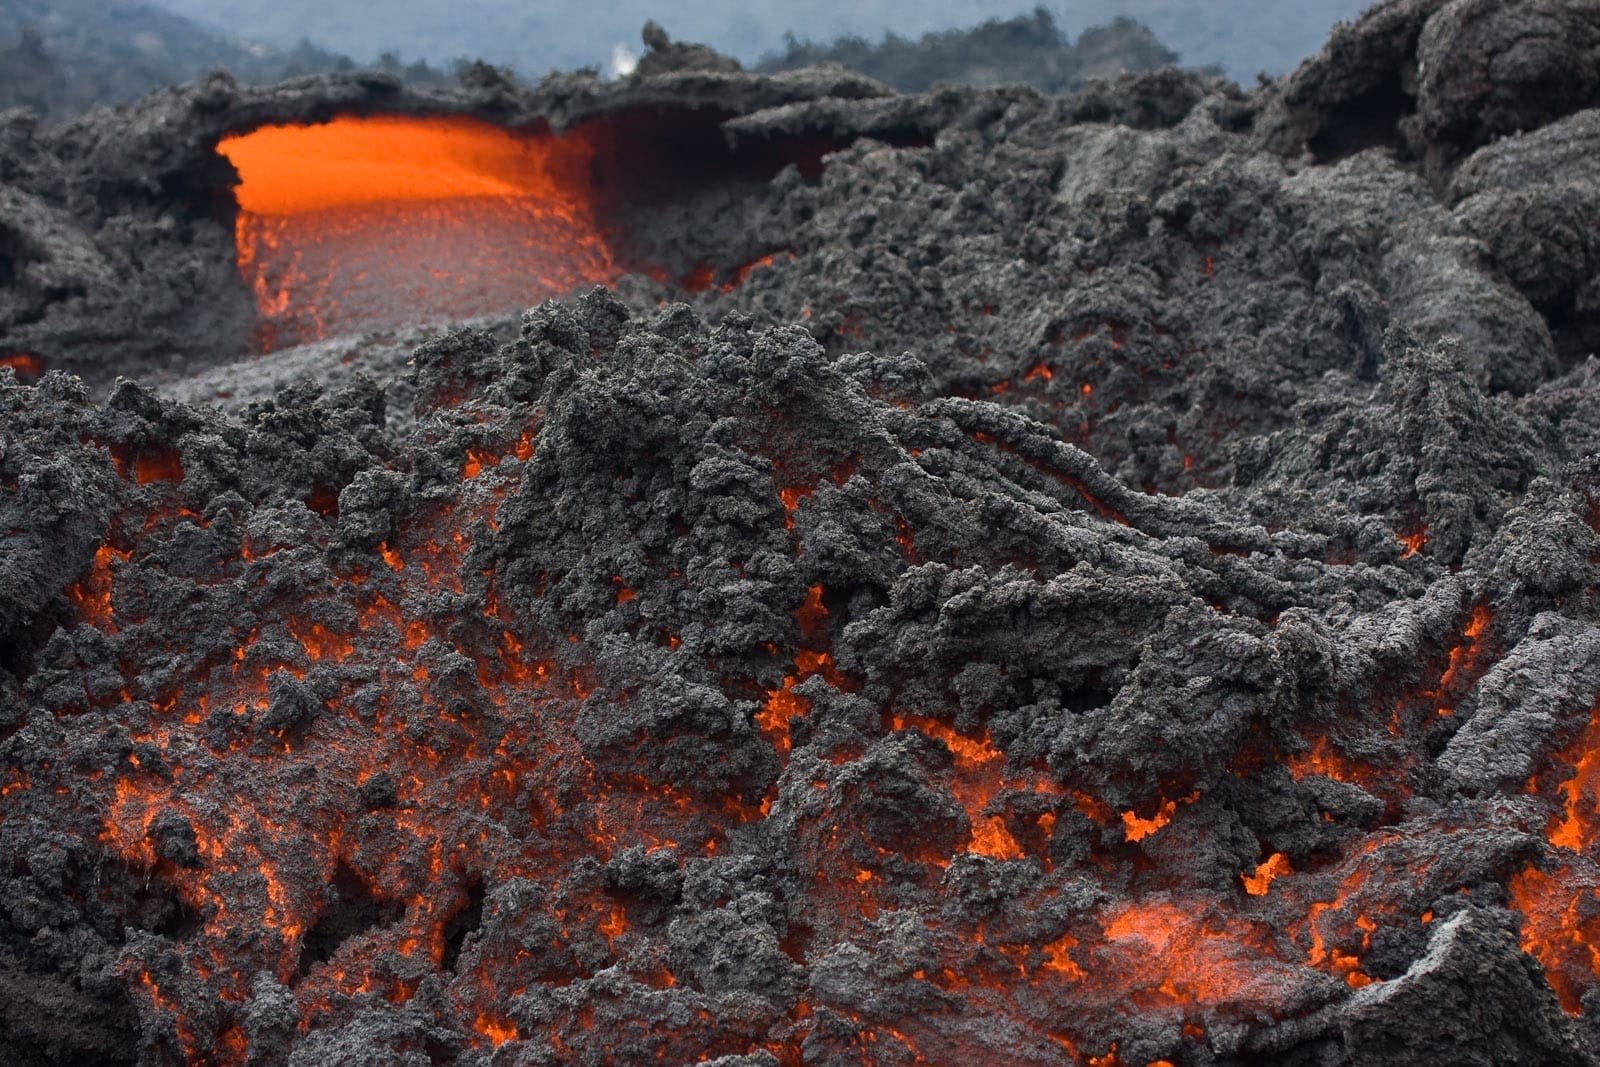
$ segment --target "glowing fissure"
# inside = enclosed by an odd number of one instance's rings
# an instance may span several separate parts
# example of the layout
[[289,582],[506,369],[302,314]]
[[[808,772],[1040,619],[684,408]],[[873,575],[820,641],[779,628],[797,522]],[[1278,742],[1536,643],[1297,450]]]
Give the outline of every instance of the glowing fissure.
[[[1564,1009],[1575,1016],[1581,1012],[1583,994],[1600,982],[1600,800],[1600,699],[1598,695],[1583,730],[1552,758],[1550,777],[1558,806],[1546,826],[1545,835],[1556,854],[1555,863],[1531,863],[1512,877],[1507,887],[1510,904],[1523,913],[1522,947],[1544,967],[1546,976]],[[1537,778],[1529,783],[1529,792],[1548,792]]]

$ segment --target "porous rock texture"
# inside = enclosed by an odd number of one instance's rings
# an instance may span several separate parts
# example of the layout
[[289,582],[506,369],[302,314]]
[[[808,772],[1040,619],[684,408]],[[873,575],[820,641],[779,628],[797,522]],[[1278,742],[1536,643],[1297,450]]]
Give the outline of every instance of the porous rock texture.
[[[1337,1064],[1594,1062],[1600,984],[1589,948],[1600,887],[1599,463],[1600,185],[1587,162],[1599,128],[1590,4],[1402,0],[1376,7],[1287,80],[1250,90],[1171,70],[1051,98],[1017,88],[901,96],[839,73],[751,77],[652,33],[659,61],[614,87],[575,75],[528,91],[492,77],[450,99],[331,78],[245,93],[219,79],[42,137],[11,117],[2,161],[12,262],[5,344],[82,372],[0,387],[0,1052],[8,1062]],[[617,208],[642,262],[718,257],[719,283],[693,294],[641,277],[418,344],[359,337],[237,364],[250,305],[230,267],[226,166],[209,152],[221,132],[342,112],[448,110],[570,127],[647,105],[671,115],[713,106],[726,144],[827,142],[819,173],[732,174],[648,209]],[[160,388],[115,377],[166,369]]]

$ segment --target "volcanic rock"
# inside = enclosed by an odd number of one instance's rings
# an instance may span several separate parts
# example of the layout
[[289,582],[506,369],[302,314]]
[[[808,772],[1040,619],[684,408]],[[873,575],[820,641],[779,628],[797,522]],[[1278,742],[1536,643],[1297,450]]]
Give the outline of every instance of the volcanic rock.
[[1581,1041],[1570,1020],[1562,1013],[1533,963],[1518,951],[1514,937],[1488,912],[1470,908],[1437,925],[1426,951],[1401,978],[1360,990],[1343,1013],[1344,1039],[1354,1062],[1377,1065],[1423,1062],[1461,1064],[1570,1064],[1584,1059]]
[[[1217,78],[1166,70],[1050,98],[1020,87],[904,95],[839,71],[760,77],[661,42],[665,68],[613,84],[574,74],[527,89],[487,71],[451,95],[352,76],[245,91],[220,78],[51,133],[6,127],[7,297],[0,390],[0,977],[0,1055],[24,1064],[104,1057],[150,1063],[1244,1063],[1593,1062],[1593,930],[1600,894],[1599,365],[1593,357],[1596,182],[1582,164],[1596,114],[1586,81],[1550,89],[1541,71],[1586,42],[1581,5],[1400,1],[1378,6],[1288,80],[1245,91]],[[355,326],[338,255],[313,279],[249,273],[245,234],[278,232],[220,146],[268,127],[375,118],[388,130],[584,162],[551,187],[609,283],[421,334],[422,322]],[[444,218],[377,202],[319,206],[295,238]],[[297,346],[258,344],[295,299]]]

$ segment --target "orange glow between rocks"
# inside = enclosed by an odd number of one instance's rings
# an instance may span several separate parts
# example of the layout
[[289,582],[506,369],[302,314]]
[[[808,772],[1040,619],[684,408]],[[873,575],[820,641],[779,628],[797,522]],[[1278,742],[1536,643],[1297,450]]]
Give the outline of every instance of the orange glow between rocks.
[[781,752],[788,752],[790,745],[788,727],[790,720],[806,713],[810,704],[804,697],[791,692],[798,678],[792,676],[786,676],[780,689],[769,692],[767,700],[755,718],[757,724]]
[[1396,533],[1396,539],[1407,548],[1401,558],[1405,559],[1418,555],[1426,545],[1428,537],[1428,527],[1423,523],[1411,531],[1403,533]]
[[1069,950],[1077,947],[1080,943],[1077,939],[1069,935],[1064,936],[1043,946],[1042,951],[1045,956],[1045,961],[1041,966],[1042,970],[1055,972],[1070,981],[1082,981],[1087,977],[1085,972],[1068,954]]
[[1310,776],[1323,776],[1334,780],[1362,786],[1377,795],[1384,795],[1386,783],[1384,771],[1345,756],[1336,750],[1327,737],[1317,737],[1308,752],[1293,754],[1287,757],[1286,764],[1292,776],[1297,780]]
[[1551,844],[1574,851],[1586,852],[1595,844],[1600,822],[1600,701],[1592,709],[1589,723],[1578,737],[1554,757],[1554,762],[1571,768],[1571,775],[1557,787],[1563,803],[1563,813],[1550,826],[1547,837]]
[[1258,985],[1268,980],[1269,969],[1265,967],[1267,930],[1254,924],[1235,922],[1224,928],[1208,917],[1204,902],[1173,899],[1154,899],[1109,907],[1100,920],[1103,944],[1092,953],[1097,966],[1087,968],[1092,979],[1130,990],[1134,1003],[1148,1010],[1188,1006],[1203,1006],[1247,1000]]
[[794,685],[815,674],[820,674],[837,688],[847,688],[848,684],[833,666],[830,654],[819,649],[829,644],[825,625],[829,610],[822,604],[823,586],[808,587],[806,599],[794,614],[804,645],[796,651],[793,674],[786,675],[780,688],[769,691],[763,707],[755,715],[755,723],[768,737],[781,755],[790,750],[789,724],[792,719],[805,714],[811,706],[806,698],[793,692]]
[[111,601],[112,583],[112,560],[117,559],[126,561],[132,553],[115,549],[106,543],[96,549],[91,568],[86,576],[68,590],[69,596],[77,606],[80,616],[93,625],[109,633],[116,633]]
[[785,529],[794,529],[794,514],[802,499],[813,494],[814,490],[808,487],[782,487],[779,492],[780,500],[785,510]]
[[119,474],[125,478],[132,478],[136,484],[143,486],[162,481],[180,482],[184,475],[181,459],[175,450],[161,449],[153,451],[136,451],[121,447],[112,449],[112,459]]
[[[368,570],[336,574],[327,601],[351,610],[318,615],[296,600],[249,624],[203,676],[151,697],[154,726],[133,741],[179,752],[197,736],[267,712],[282,683],[345,669],[372,671],[385,693],[365,720],[339,696],[320,702],[316,727],[281,726],[232,743],[208,780],[181,766],[167,779],[132,755],[108,795],[102,839],[117,859],[167,887],[200,918],[200,930],[181,945],[182,973],[213,974],[244,930],[255,930],[272,967],[304,970],[294,993],[302,1027],[314,1027],[339,999],[370,995],[401,1003],[416,992],[419,974],[390,974],[396,958],[439,965],[466,871],[493,885],[635,846],[709,856],[730,843],[707,817],[741,821],[771,814],[776,795],[710,800],[648,780],[599,775],[570,736],[571,700],[597,686],[592,676],[531,651],[542,643],[582,646],[579,634],[514,632],[514,613],[486,597],[487,643],[460,640],[456,621],[417,613],[427,598],[461,590],[475,523],[514,490],[533,449],[533,430],[517,424],[475,439],[497,442],[463,451],[464,498],[397,524]],[[1070,1010],[1108,1004],[1195,1030],[1246,1011],[1271,1014],[1296,973],[1313,967],[1356,989],[1377,980],[1361,969],[1374,931],[1397,920],[1382,904],[1398,879],[1415,881],[1404,865],[1366,860],[1377,837],[1370,834],[1338,860],[1313,854],[1300,873],[1277,851],[1237,876],[1244,891],[1181,891],[1182,874],[1081,911],[1054,927],[1020,933],[980,922],[951,933],[953,948],[915,975],[946,990],[969,990],[1028,1027],[1025,1003],[1042,992]],[[1056,822],[1087,818],[1106,831],[1075,864],[1100,865],[1169,826],[1196,794],[1124,812],[1060,783],[1044,765],[1011,760],[977,717],[956,728],[935,697],[927,714],[885,709],[884,726],[921,732],[950,751],[930,765],[928,786],[949,791],[968,822],[940,851],[894,843],[850,853],[848,837],[825,837],[822,865],[835,898],[818,897],[820,912],[836,906],[852,923],[888,914],[920,865],[930,886],[973,856],[1051,869]],[[1531,867],[1509,880],[1510,903],[1524,911],[1523,946],[1545,966],[1562,1004],[1572,1012],[1597,972],[1596,888],[1589,874],[1600,764],[1600,704],[1587,727],[1562,750],[1537,793],[1561,801],[1547,828],[1552,843],[1580,854],[1551,874]],[[649,938],[647,917],[632,935],[627,911],[605,892],[562,904],[548,947],[492,946],[455,979],[462,1024],[494,1047],[528,1037],[502,1013],[516,991],[572,980],[577,945],[602,965]],[[249,804],[230,782],[276,765],[303,775],[343,776],[363,786],[381,771],[393,776],[397,805],[362,817],[385,823],[395,838],[377,855],[352,838],[338,813],[315,813],[300,826],[291,803]],[[794,661],[755,719],[786,757],[791,723],[810,708],[794,687],[813,676],[843,690],[863,688],[834,665],[829,590],[818,584],[790,592],[794,628],[765,647],[775,662],[786,639]],[[323,917],[334,866],[361,860],[365,891],[396,918],[350,939],[333,958],[303,965],[308,936]],[[1430,658],[1439,687],[1409,694],[1463,696],[1487,662],[1493,617],[1484,605],[1473,608],[1456,642]],[[217,1062],[240,1062],[246,1049],[232,1020],[208,1030],[180,1015],[186,992],[165,976],[141,986],[146,1005],[171,1015],[190,1053],[215,1048]],[[112,592],[130,555],[108,539],[69,595],[83,623],[113,631]],[[1285,761],[1296,778],[1317,773],[1393,793],[1384,768],[1345,757],[1325,735]],[[123,478],[150,487],[134,495],[144,508],[183,488],[180,457],[154,453],[118,462]],[[413,691],[423,714],[457,732],[458,741],[430,747],[407,736],[390,689]],[[462,657],[482,692],[469,707],[449,700],[440,653]],[[192,829],[200,866],[175,863],[157,822],[178,814]],[[628,977],[657,989],[674,984],[673,976],[653,961]],[[1182,849],[1181,826],[1145,848],[1144,862]],[[194,522],[193,513],[158,507],[130,523]],[[570,794],[550,787],[559,766],[577,767]],[[464,835],[446,814],[465,810],[483,819]],[[1297,916],[1284,931],[1259,918],[1270,908]],[[257,564],[278,549],[244,547],[239,562]],[[620,604],[638,599],[616,574],[611,585]],[[810,492],[779,490],[787,514]],[[225,987],[224,1003],[244,1000],[248,989]],[[233,890],[242,881],[262,887],[254,897]],[[907,1023],[906,1048],[925,1035]],[[8,780],[0,796],[30,788]]]
[[[177,945],[172,972],[135,983],[146,1008],[173,1020],[179,1062],[245,1063],[251,1050],[230,1006],[245,1001],[251,973],[296,974],[295,1001],[303,1031],[366,995],[402,1003],[446,956],[449,923],[467,907],[467,887],[566,870],[577,856],[606,855],[624,843],[676,849],[680,837],[710,855],[721,843],[688,795],[650,782],[602,779],[570,736],[571,702],[592,688],[581,670],[534,658],[524,643],[561,637],[512,634],[491,595],[481,622],[411,615],[420,598],[459,588],[464,548],[478,509],[447,504],[412,519],[394,534],[394,563],[405,553],[413,566],[333,574],[326,589],[307,590],[240,628],[231,654],[147,698],[151,711],[131,740],[166,752],[165,766],[133,754],[103,787],[101,839],[116,859],[167,890],[197,921],[197,930]],[[459,969],[455,985],[465,1023],[496,1047],[521,1036],[500,1005],[538,980],[571,971],[571,953],[627,939],[623,908],[603,897],[562,906],[560,939],[534,960],[486,947],[473,970]],[[135,555],[107,542],[70,596],[81,623],[115,633],[120,565]],[[306,955],[341,877],[393,916],[345,939],[329,959]],[[488,505],[514,487],[522,471],[503,454],[531,446],[531,432],[508,429],[505,446],[485,449],[473,497]],[[376,703],[357,711],[346,688],[327,698],[295,684],[341,664],[382,678]],[[376,838],[358,840],[347,805],[380,773],[389,778],[394,798],[363,816],[389,827]],[[153,490],[132,495],[133,507],[152,511],[120,519],[135,526],[203,520],[163,502]],[[430,740],[407,734],[401,693],[445,730]],[[256,581],[276,564],[241,543],[235,581]],[[307,812],[302,805],[303,782],[314,776],[345,801]],[[218,982],[219,1017],[189,1016],[198,982]],[[560,763],[576,770],[581,804],[568,804],[551,786]],[[209,729],[218,759],[205,771],[184,759]],[[471,624],[503,637],[499,645],[464,644],[451,631]],[[658,986],[673,980],[653,964],[638,975]],[[445,687],[477,685],[469,705]],[[26,779],[6,779],[3,796],[29,789]],[[135,483],[137,463],[118,463],[120,476]],[[295,711],[277,724],[251,721]],[[735,819],[755,817],[736,804]]]
[[[1523,914],[1521,946],[1539,962],[1564,1009],[1575,1016],[1581,1012],[1583,993],[1600,982],[1600,870],[1595,866],[1600,839],[1600,702],[1598,698],[1582,731],[1551,759],[1560,779],[1554,791],[1560,802],[1544,833],[1551,846],[1563,850],[1563,864],[1548,873],[1531,863],[1508,881],[1509,904]],[[1529,782],[1529,792],[1541,792],[1539,778]]]
[[[732,292],[745,282],[752,273],[758,270],[773,266],[778,260],[779,253],[771,253],[758,258],[735,269],[729,280],[720,286],[722,292]],[[791,262],[796,258],[793,252],[784,253]]]
[[181,481],[183,474],[181,463],[175,453],[160,453],[153,455],[139,456],[134,462],[135,477],[138,485],[146,485],[156,481]]
[[1241,875],[1245,891],[1252,896],[1262,896],[1267,893],[1273,880],[1278,876],[1292,874],[1292,867],[1286,856],[1280,853],[1273,853],[1270,857],[1259,865],[1253,875]]
[[823,587],[818,585],[809,587],[806,600],[795,612],[795,617],[803,635],[809,638],[815,638],[824,624],[829,611],[822,603]]
[[488,1014],[480,1014],[474,1022],[474,1027],[478,1033],[485,1037],[496,1047],[515,1039],[519,1035],[516,1026],[512,1023]]
[[44,362],[38,357],[29,353],[12,353],[0,357],[0,367],[11,367],[24,382],[36,380],[44,375],[45,369]]
[[1153,816],[1147,819],[1139,817],[1132,811],[1123,811],[1121,818],[1125,828],[1125,839],[1130,842],[1139,842],[1167,825],[1176,809],[1176,802],[1168,800],[1163,802]]
[[[1359,957],[1338,947],[1340,943],[1348,940],[1356,929],[1360,931],[1360,946],[1363,950],[1370,946],[1370,932],[1376,928],[1375,920],[1361,911],[1361,896],[1373,874],[1367,865],[1370,855],[1377,848],[1378,840],[1368,838],[1347,863],[1347,869],[1332,898],[1309,903],[1301,930],[1309,940],[1307,962],[1312,966],[1329,971],[1355,989],[1371,983],[1372,979],[1361,971]],[[1356,913],[1353,919],[1347,917],[1352,910]]]
[[974,821],[971,840],[966,848],[969,852],[1002,860],[1022,859],[1025,853],[1006,827],[1004,820],[996,816],[987,816]]
[[1521,947],[1538,961],[1565,1012],[1576,1016],[1582,1011],[1582,995],[1600,976],[1600,889],[1592,876],[1586,877],[1570,866],[1563,866],[1548,874],[1531,864],[1508,881],[1508,903],[1523,914]]
[[895,730],[914,728],[945,745],[955,759],[949,788],[967,814],[971,832],[965,851],[999,860],[1021,859],[1026,854],[1008,826],[1006,819],[987,810],[1004,789],[1058,795],[1061,788],[1044,776],[1033,772],[1018,776],[1005,775],[1005,754],[994,746],[986,734],[975,739],[964,736],[945,723],[928,717],[902,714],[893,717],[891,724]]
[[1456,688],[1467,671],[1478,664],[1482,655],[1482,639],[1492,620],[1491,612],[1485,604],[1474,605],[1470,618],[1463,628],[1462,639],[1450,652],[1447,665],[1436,691],[1448,694]]

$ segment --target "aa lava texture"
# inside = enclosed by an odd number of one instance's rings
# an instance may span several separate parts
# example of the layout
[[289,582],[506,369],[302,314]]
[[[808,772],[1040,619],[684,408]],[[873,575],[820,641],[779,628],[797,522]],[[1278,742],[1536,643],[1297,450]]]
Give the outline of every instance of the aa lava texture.
[[[640,74],[613,85],[570,74],[527,90],[483,69],[458,93],[429,95],[354,75],[242,91],[222,77],[43,133],[17,113],[0,116],[0,375],[0,1057],[9,1063],[416,1064],[1567,1064],[1593,1062],[1600,1021],[1600,412],[1600,10],[1587,0],[1397,0],[1376,7],[1290,77],[1250,89],[1170,69],[1051,98],[1016,87],[903,95],[837,70],[760,77],[654,30]],[[411,343],[403,329],[322,337],[247,360],[265,311],[239,271],[237,176],[217,143],[265,126],[371,115],[462,118],[592,139],[595,184],[581,192],[615,284]]]

